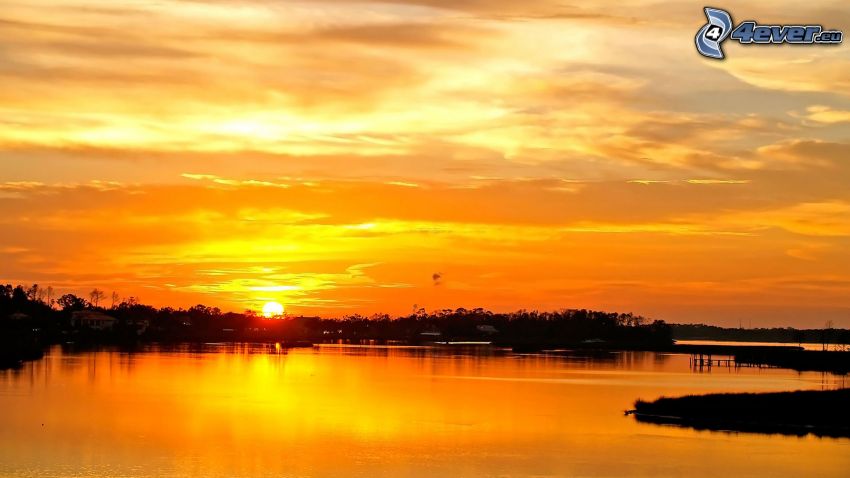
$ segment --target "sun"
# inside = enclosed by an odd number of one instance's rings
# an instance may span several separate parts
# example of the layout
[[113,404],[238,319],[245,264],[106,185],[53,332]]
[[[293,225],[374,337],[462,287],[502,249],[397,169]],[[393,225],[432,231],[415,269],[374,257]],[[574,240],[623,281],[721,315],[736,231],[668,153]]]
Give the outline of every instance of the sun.
[[283,305],[275,301],[272,301],[265,303],[262,309],[262,313],[264,317],[269,318],[283,315],[284,311]]

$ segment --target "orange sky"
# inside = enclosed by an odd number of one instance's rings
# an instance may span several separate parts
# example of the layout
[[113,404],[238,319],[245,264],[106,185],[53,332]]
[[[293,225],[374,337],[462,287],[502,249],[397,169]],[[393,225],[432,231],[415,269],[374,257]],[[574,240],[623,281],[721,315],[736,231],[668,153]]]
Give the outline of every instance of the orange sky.
[[[705,21],[700,2],[587,2],[574,7],[552,0],[436,0],[271,2],[216,0],[142,2],[11,0],[0,11],[0,282],[50,284],[60,292],[85,293],[95,287],[157,305],[188,306],[199,302],[229,310],[256,309],[275,299],[297,314],[406,313],[415,307],[486,307],[499,310],[583,307],[637,313],[671,321],[739,325],[850,326],[850,51],[846,47],[743,47],[726,42],[727,61],[705,60],[694,51],[693,35]],[[850,32],[850,12],[843,1],[763,2],[736,2],[733,18],[782,23],[818,23]]]

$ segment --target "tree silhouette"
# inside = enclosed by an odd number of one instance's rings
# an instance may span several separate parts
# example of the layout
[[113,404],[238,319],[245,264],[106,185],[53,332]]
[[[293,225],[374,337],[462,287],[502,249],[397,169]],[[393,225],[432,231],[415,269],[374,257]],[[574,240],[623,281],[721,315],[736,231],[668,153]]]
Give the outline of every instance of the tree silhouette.
[[63,311],[69,311],[82,310],[85,306],[85,300],[73,294],[65,294],[58,298],[57,302]]
[[90,299],[90,303],[95,307],[98,307],[99,301],[105,298],[105,293],[101,290],[96,288],[91,291],[89,295]]
[[26,290],[26,294],[27,298],[31,301],[39,301],[40,289],[38,285],[39,284],[34,284]]

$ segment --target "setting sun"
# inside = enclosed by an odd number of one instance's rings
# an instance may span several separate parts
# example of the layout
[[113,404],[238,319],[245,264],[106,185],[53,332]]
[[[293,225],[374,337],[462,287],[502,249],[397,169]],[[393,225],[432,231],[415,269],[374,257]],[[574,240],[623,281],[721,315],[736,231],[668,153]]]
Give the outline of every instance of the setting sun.
[[264,304],[262,311],[263,316],[269,318],[283,315],[284,309],[283,305],[275,301],[271,301]]

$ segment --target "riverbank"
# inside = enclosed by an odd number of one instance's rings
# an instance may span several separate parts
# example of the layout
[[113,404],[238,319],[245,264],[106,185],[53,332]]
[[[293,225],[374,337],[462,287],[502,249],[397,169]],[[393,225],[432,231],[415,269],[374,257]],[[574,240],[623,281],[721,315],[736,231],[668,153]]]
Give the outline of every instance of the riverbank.
[[44,353],[41,344],[35,338],[26,336],[15,336],[11,337],[3,336],[0,339],[0,370],[11,368],[19,368],[25,361],[37,360],[43,357]]
[[10,321],[0,321],[0,370],[21,367],[24,362],[39,359],[43,356],[44,344],[38,330],[29,324],[19,321]]
[[809,434],[830,437],[850,437],[850,389],[840,389],[827,391],[804,391],[765,393],[747,393],[692,395],[674,398],[664,397],[650,402],[639,400],[635,402],[635,409],[626,413],[634,415],[637,421],[660,424],[673,424],[708,430],[771,433],[802,436]]

